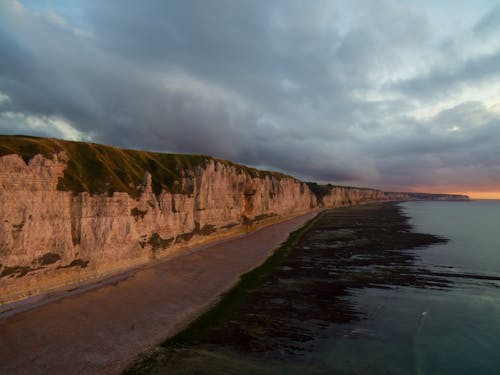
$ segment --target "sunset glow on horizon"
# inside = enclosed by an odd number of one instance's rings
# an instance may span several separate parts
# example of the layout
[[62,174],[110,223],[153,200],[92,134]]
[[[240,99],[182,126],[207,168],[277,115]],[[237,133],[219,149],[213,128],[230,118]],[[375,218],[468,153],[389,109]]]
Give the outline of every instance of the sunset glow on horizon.
[[[464,190],[459,186],[435,186],[419,185],[410,187],[404,191],[415,193],[423,193],[427,192],[439,194],[448,194],[467,195],[471,199],[485,199],[500,200],[500,186],[497,190],[492,188],[491,190],[486,189],[480,190]],[[386,191],[403,191],[400,189],[380,189]]]
[[457,193],[459,194],[463,194],[467,195],[472,199],[489,199],[500,200],[500,192],[468,192],[466,193]]

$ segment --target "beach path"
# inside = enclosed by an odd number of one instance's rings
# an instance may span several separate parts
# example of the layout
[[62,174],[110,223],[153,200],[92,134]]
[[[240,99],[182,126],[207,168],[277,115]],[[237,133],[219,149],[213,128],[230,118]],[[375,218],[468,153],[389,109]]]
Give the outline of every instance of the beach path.
[[316,211],[230,239],[184,252],[180,255],[139,268],[90,288],[86,286],[56,299],[52,294],[50,301],[0,315],[0,374],[113,374],[118,372],[139,353],[175,334],[194,318],[213,304],[221,294],[230,289],[242,274],[264,262],[274,249],[287,238],[288,234],[304,225],[316,213]]

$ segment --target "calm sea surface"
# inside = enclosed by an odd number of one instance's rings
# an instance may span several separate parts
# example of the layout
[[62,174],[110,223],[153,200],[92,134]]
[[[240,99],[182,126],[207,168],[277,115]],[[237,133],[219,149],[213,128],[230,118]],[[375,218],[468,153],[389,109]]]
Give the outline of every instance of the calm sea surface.
[[[451,277],[451,288],[441,289],[419,289],[411,287],[402,287],[388,290],[373,288],[357,291],[354,298],[370,318],[352,325],[351,335],[325,342],[317,356],[333,373],[348,374],[500,374],[500,281],[477,278]],[[464,202],[411,202],[402,204],[416,231],[447,237],[450,241],[445,244],[434,245],[424,250],[418,250],[417,266],[459,275],[500,276],[500,200]]]

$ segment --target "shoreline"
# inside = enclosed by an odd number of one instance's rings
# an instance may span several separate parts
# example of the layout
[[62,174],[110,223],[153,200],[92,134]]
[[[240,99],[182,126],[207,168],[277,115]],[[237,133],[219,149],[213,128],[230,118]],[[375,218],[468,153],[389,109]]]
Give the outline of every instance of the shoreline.
[[[127,274],[193,252],[202,250],[207,247],[240,237],[265,227],[283,222],[309,213],[322,211],[319,209],[311,209],[262,219],[245,226],[240,226],[205,236],[197,237],[186,243],[180,243],[155,254],[153,258],[144,259],[107,271],[100,271],[54,283],[50,282],[32,293],[26,294],[12,294],[6,299],[4,294],[0,300],[0,320],[4,317],[29,309],[33,306],[38,306],[72,294],[74,291],[85,290],[104,285],[118,279]],[[50,280],[54,275],[47,275]],[[45,284],[46,280],[41,282]]]
[[[315,352],[317,343],[336,337],[345,337],[350,334],[346,329],[351,323],[368,318],[347,298],[352,290],[361,290],[365,288],[388,288],[407,285],[419,288],[448,288],[449,282],[412,267],[417,256],[412,251],[448,241],[440,236],[416,232],[398,202],[385,202],[326,210],[301,231],[298,241],[289,243],[282,261],[265,268],[269,261],[243,276],[242,280],[260,272],[258,283],[245,287],[243,280],[213,308],[177,335],[137,357],[126,369],[125,373],[158,373],[187,374],[192,373],[219,374],[222,367],[230,373],[286,373],[289,368],[302,370],[301,358]],[[325,371],[323,367],[315,367],[313,373]]]
[[317,210],[306,214],[229,239],[196,247],[154,263],[145,265],[97,282],[56,293],[36,297],[5,310],[0,317],[0,373],[117,373],[140,353],[174,335],[213,306],[222,294],[232,289],[242,275],[264,263],[275,249],[295,230],[317,215]]
[[318,214],[322,210],[312,210],[294,215],[283,216],[278,222],[276,219],[265,221],[259,224],[254,224],[245,230],[239,229],[235,231],[225,232],[216,237],[212,237],[198,241],[190,246],[183,246],[156,258],[119,271],[88,279],[79,282],[66,284],[48,290],[42,293],[21,299],[11,301],[0,305],[0,322],[5,318],[49,304],[68,297],[78,295],[111,284],[115,284],[132,276],[137,272],[161,265],[174,259],[192,254],[223,243],[227,241],[231,241],[239,238],[243,238],[264,228],[289,221],[299,217],[311,214]]

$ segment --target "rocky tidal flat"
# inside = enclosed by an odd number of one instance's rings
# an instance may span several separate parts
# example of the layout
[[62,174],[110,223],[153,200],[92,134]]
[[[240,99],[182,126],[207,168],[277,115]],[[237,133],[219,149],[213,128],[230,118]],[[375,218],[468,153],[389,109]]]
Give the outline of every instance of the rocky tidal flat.
[[128,372],[156,373],[167,370],[171,373],[216,373],[223,368],[230,373],[274,372],[285,363],[309,373],[321,373],[324,369],[307,363],[307,354],[316,351],[323,341],[335,337],[356,336],[349,323],[370,319],[370,313],[359,309],[354,299],[348,297],[365,288],[391,289],[401,287],[410,287],[422,289],[448,289],[458,279],[475,278],[474,275],[439,272],[417,265],[418,252],[433,244],[446,243],[446,239],[435,235],[413,232],[408,220],[398,203],[376,203],[323,211],[308,227],[296,243],[277,250],[283,253],[282,260],[271,269],[263,269],[259,276],[260,282],[250,286],[238,285],[215,310],[210,317],[202,318],[185,331],[144,355],[129,368]]

